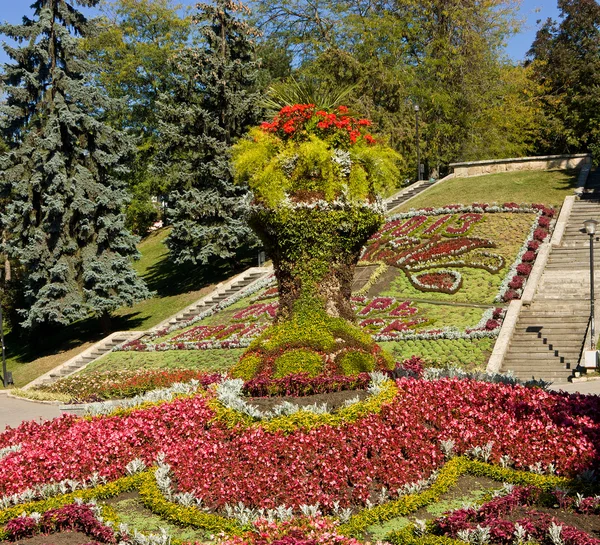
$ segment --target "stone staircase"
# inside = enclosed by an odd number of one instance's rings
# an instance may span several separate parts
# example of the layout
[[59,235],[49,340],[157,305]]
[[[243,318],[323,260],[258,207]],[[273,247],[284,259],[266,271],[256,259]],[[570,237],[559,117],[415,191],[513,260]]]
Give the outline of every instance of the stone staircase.
[[112,351],[116,346],[140,337],[145,333],[138,331],[128,331],[126,332],[116,332],[103,339],[86,350],[43,375],[39,377],[25,386],[26,389],[52,383],[61,378],[74,374],[102,356]]
[[419,181],[412,184],[398,193],[394,195],[385,201],[386,208],[388,212],[399,206],[408,200],[434,185],[428,181]]
[[150,332],[154,332],[175,325],[179,325],[212,308],[231,296],[272,273],[272,267],[253,267],[224,284],[219,286],[210,294],[187,307],[174,316],[167,319],[151,329]]
[[[557,383],[566,382],[578,366],[587,332],[590,313],[590,299],[589,262],[590,258],[589,237],[583,229],[583,221],[590,218],[600,221],[600,204],[595,193],[588,191],[585,195],[588,199],[575,201],[560,246],[552,248],[532,304],[522,308],[509,348],[503,362],[502,372],[510,370],[521,380],[539,378]],[[600,288],[600,243],[594,246],[595,284]],[[599,181],[599,174],[595,173],[590,179],[587,188],[592,189]]]

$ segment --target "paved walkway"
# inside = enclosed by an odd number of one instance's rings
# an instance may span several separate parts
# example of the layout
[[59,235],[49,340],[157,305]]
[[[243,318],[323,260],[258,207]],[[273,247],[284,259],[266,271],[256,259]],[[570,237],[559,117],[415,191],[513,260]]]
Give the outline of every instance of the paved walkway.
[[41,403],[12,398],[5,395],[0,395],[0,432],[4,431],[7,426],[16,427],[22,422],[28,420],[48,420],[61,415],[58,405]]
[[551,389],[556,391],[561,390],[571,393],[578,392],[584,394],[591,394],[600,395],[600,380],[591,380],[591,381],[572,383],[563,383],[552,385]]
[[[6,395],[0,394],[0,434],[7,426],[16,427],[24,421],[29,420],[45,421],[62,415],[58,405],[50,404],[45,404],[13,398]],[[600,395],[600,380],[575,383],[562,383],[551,386],[551,390],[563,390],[571,393],[578,392],[585,394],[593,394]]]

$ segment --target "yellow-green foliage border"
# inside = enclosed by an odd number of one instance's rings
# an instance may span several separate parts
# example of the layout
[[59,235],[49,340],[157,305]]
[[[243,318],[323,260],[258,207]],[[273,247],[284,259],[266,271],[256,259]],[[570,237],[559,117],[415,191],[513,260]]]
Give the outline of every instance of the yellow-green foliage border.
[[384,404],[389,403],[398,395],[398,389],[395,383],[390,380],[383,384],[380,393],[372,396],[365,400],[343,408],[334,414],[317,414],[305,411],[299,411],[290,415],[281,416],[265,422],[255,421],[249,416],[224,406],[216,399],[208,399],[208,405],[216,413],[215,420],[222,422],[230,429],[238,426],[247,427],[261,427],[270,433],[280,432],[286,434],[292,433],[298,430],[308,431],[323,426],[339,427],[356,421],[372,414],[376,414],[380,412]]
[[[241,525],[234,521],[218,515],[203,512],[195,508],[183,506],[166,500],[156,485],[154,474],[155,469],[151,469],[142,473],[121,478],[106,484],[100,485],[94,488],[80,490],[46,499],[20,504],[0,511],[0,524],[4,525],[10,520],[24,513],[30,514],[34,512],[42,513],[74,503],[77,498],[86,501],[112,498],[126,492],[138,491],[142,502],[151,512],[163,518],[167,521],[184,526],[189,526],[215,533],[225,532],[229,535],[240,535],[244,529]],[[111,506],[104,506],[102,514],[104,519],[118,524],[119,520],[116,511]],[[3,527],[0,531],[0,540],[7,538],[6,533]],[[175,544],[178,540],[172,540]]]
[[[405,516],[423,507],[439,501],[440,497],[456,484],[460,476],[466,474],[477,476],[484,476],[496,481],[510,483],[516,485],[533,485],[545,491],[550,491],[557,487],[573,487],[576,483],[563,477],[541,475],[528,472],[495,466],[461,457],[450,459],[441,469],[440,473],[434,484],[426,490],[418,494],[412,494],[404,496],[394,501],[363,510],[355,515],[346,523],[340,526],[339,531],[344,534],[353,537],[361,537],[370,525],[385,522],[397,517]],[[421,538],[410,534],[414,540],[406,543],[433,544],[455,543],[455,541],[431,541],[431,535],[426,542]],[[406,534],[413,531],[410,527],[385,537],[389,540],[395,536],[402,539],[410,537]],[[395,543],[405,543],[405,541],[391,539]]]
[[229,535],[239,535],[242,530],[242,526],[235,521],[215,514],[206,513],[194,507],[187,507],[166,500],[162,493],[156,484],[153,471],[144,473],[140,483],[139,492],[140,498],[142,502],[149,510],[170,522],[184,526],[189,526],[210,531],[214,533],[224,532]]

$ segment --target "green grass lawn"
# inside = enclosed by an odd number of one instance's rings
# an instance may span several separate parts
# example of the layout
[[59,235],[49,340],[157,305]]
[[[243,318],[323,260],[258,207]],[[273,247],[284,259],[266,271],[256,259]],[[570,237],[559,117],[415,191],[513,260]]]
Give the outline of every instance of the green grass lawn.
[[493,202],[542,203],[559,207],[567,196],[572,195],[576,186],[578,170],[554,170],[552,171],[532,171],[512,172],[451,179],[436,185],[417,196],[405,204],[398,207],[393,212],[406,211],[413,208],[433,207],[456,203],[469,204],[476,202]]

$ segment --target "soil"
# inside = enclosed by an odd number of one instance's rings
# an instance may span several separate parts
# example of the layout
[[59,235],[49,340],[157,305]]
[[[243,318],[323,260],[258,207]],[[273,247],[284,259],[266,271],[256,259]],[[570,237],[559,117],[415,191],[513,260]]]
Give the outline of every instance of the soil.
[[353,293],[358,291],[364,287],[369,280],[372,275],[377,269],[380,265],[368,265],[364,266],[358,266],[355,268],[355,272],[351,288]]
[[102,504],[113,505],[117,504],[121,501],[133,499],[138,500],[139,498],[139,494],[136,490],[135,491],[122,493],[116,496],[102,500]]
[[550,508],[534,506],[533,508],[520,507],[511,511],[510,516],[506,518],[513,522],[524,519],[534,520],[538,517],[538,513],[548,514],[559,520],[561,524],[574,527],[587,533],[596,538],[600,538],[600,515],[587,515],[570,512],[563,509],[555,508]]
[[344,406],[345,401],[358,397],[361,401],[367,398],[369,394],[366,390],[346,390],[346,391],[318,394],[300,397],[282,396],[254,398],[245,398],[248,403],[258,408],[262,411],[268,411],[285,401],[296,404],[302,407],[310,405],[327,403],[329,409],[334,411]]
[[400,274],[405,274],[398,269],[394,267],[390,266],[370,289],[367,293],[367,297],[373,298],[379,296],[380,294],[389,290],[394,279]]
[[95,541],[85,534],[80,532],[72,531],[66,531],[48,535],[38,535],[30,538],[18,540],[19,541],[13,542],[17,545],[81,545]]

